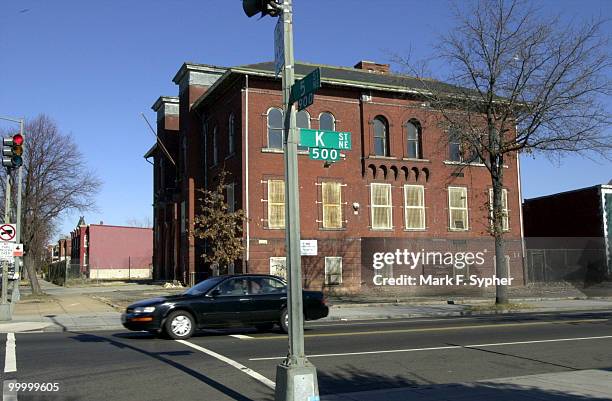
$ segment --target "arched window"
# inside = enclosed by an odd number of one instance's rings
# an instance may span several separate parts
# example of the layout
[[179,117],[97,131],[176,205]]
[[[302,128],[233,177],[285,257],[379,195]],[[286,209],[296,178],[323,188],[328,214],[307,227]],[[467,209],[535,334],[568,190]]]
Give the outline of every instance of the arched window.
[[278,149],[282,149],[283,145],[283,114],[281,110],[274,108],[268,110],[267,120],[268,140],[268,148]]
[[[296,124],[297,128],[302,128],[309,129],[310,127],[310,117],[309,113],[305,110],[302,110],[297,113],[296,118]],[[308,147],[298,146],[299,151],[300,150],[308,150]]]
[[463,161],[462,146],[460,133],[458,128],[454,126],[450,126],[448,134],[449,136],[448,140],[449,148],[449,161],[461,162]]
[[378,156],[389,156],[388,130],[388,124],[386,119],[382,116],[378,116],[373,120],[374,130],[374,154]]
[[319,130],[335,131],[335,120],[334,115],[328,112],[324,112],[320,114],[319,119]]
[[407,157],[411,158],[422,159],[422,146],[421,129],[420,124],[416,121],[412,120],[412,121],[407,122],[406,126],[407,136]]
[[228,153],[232,155],[235,151],[235,115],[231,112],[228,119]]

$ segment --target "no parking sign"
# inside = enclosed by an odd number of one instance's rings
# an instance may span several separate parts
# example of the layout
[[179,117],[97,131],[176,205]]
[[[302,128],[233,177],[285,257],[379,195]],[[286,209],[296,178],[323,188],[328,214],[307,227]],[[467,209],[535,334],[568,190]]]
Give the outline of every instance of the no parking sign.
[[0,241],[9,242],[16,242],[16,225],[14,224],[2,224],[4,225],[0,225]]

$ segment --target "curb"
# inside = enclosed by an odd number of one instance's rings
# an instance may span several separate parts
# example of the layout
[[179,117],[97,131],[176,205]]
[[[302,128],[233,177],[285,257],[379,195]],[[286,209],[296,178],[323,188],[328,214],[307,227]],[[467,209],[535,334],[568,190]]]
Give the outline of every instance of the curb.
[[465,310],[463,311],[441,312],[421,313],[391,314],[369,315],[358,315],[349,317],[333,316],[329,316],[320,320],[327,321],[343,321],[366,320],[410,319],[413,318],[440,317],[465,317],[491,315],[522,314],[551,312],[549,313],[568,313],[601,312],[611,311],[609,307],[607,308],[572,309],[554,309],[540,308],[517,310],[474,311]]
[[113,325],[105,326],[90,326],[68,327],[63,327],[56,324],[53,324],[43,329],[42,332],[49,333],[75,333],[79,332],[100,331],[110,331],[127,330],[122,326],[111,326]]
[[[346,302],[334,303],[333,299],[329,300],[330,305],[339,308],[368,307],[374,307],[394,305],[401,306],[425,306],[430,305],[434,306],[441,305],[447,305],[449,301],[453,301],[455,305],[463,305],[484,304],[494,302],[495,298],[487,299],[454,299],[450,298],[446,300],[400,301],[401,302],[393,301],[383,302],[385,301],[366,303]],[[612,298],[600,297],[596,298],[578,297],[532,297],[530,298],[510,298],[509,301],[514,303],[529,302],[556,301],[581,300],[605,300],[612,301]]]
[[113,308],[118,310],[119,311],[123,311],[121,310],[125,309],[120,306],[111,302],[108,298],[102,297],[95,295],[89,295],[91,298],[101,302]]

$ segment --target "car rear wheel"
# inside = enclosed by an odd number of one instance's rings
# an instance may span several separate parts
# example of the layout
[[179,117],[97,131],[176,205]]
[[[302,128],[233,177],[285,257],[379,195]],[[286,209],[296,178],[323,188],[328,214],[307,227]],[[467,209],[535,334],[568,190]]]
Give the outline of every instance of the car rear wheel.
[[165,324],[165,331],[168,336],[173,339],[186,339],[192,336],[195,330],[195,322],[191,314],[185,311],[174,311],[168,315]]
[[283,308],[281,311],[279,324],[282,332],[284,333],[288,333],[289,320],[289,316],[287,308]]

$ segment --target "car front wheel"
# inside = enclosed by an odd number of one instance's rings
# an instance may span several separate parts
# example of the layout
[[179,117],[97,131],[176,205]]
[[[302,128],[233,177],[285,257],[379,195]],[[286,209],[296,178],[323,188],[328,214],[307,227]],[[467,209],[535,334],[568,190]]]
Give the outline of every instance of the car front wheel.
[[186,339],[192,336],[195,330],[195,323],[193,318],[191,314],[185,311],[177,311],[170,313],[167,318],[165,324],[165,331],[168,336],[173,339]]

